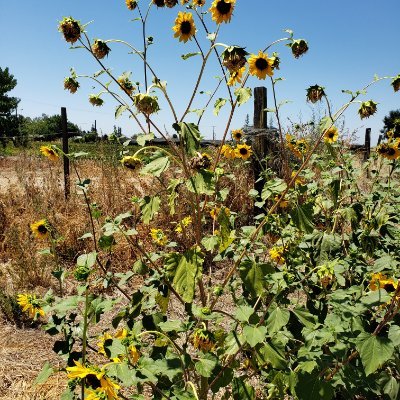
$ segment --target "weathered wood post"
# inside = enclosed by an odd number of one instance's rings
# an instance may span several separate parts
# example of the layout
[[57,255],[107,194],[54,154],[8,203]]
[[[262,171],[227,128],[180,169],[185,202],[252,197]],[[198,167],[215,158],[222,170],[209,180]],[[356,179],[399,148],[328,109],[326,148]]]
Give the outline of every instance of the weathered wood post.
[[371,144],[370,146],[371,140],[371,128],[366,128],[365,135],[364,154],[364,161],[366,161],[369,159],[370,155],[370,150]]
[[383,136],[381,133],[378,138],[377,146],[379,146],[382,140],[383,140]]
[[[69,153],[68,139],[67,118],[66,108],[61,106],[61,119],[62,141],[62,149],[65,155]],[[69,158],[64,155],[63,157],[64,173],[64,187],[65,199],[68,199],[70,194],[70,173]]]
[[[267,155],[267,133],[261,131],[255,134],[253,145],[253,149],[255,156],[253,163],[254,177],[255,182],[254,184],[254,188],[260,195],[264,186],[264,180],[262,179],[262,171],[261,160]],[[253,125],[255,130],[260,129],[258,130],[267,129],[267,113],[265,110],[267,107],[267,91],[266,87],[256,87],[254,90],[254,108]],[[262,210],[259,208],[254,206],[254,214],[257,214]],[[259,197],[258,201],[261,200]]]

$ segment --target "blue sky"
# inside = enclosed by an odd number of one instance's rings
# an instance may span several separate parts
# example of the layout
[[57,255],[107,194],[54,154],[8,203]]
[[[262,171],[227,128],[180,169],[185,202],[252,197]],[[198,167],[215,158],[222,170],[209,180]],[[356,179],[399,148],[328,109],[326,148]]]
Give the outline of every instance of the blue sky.
[[[312,114],[313,107],[305,101],[305,88],[316,83],[325,87],[335,109],[341,106],[349,97],[340,91],[346,89],[356,90],[370,82],[375,74],[382,76],[392,76],[400,73],[400,54],[397,43],[400,33],[398,18],[400,7],[398,0],[386,0],[379,3],[373,0],[322,2],[317,0],[277,2],[262,0],[238,0],[231,24],[222,24],[219,42],[244,46],[250,52],[255,52],[284,35],[283,29],[292,28],[295,38],[305,38],[309,43],[310,51],[297,61],[286,46],[280,45],[273,49],[279,52],[282,61],[280,71],[276,71],[275,77],[285,77],[277,86],[278,101],[287,100],[292,101],[281,109],[283,125],[288,126],[288,119],[307,121]],[[81,80],[81,88],[74,96],[63,90],[63,78],[69,74],[69,68],[74,67],[79,74],[90,74],[100,69],[85,50],[71,50],[57,30],[58,20],[70,15],[84,23],[93,21],[87,28],[90,38],[123,39],[140,48],[141,41],[141,25],[133,20],[138,13],[127,10],[124,0],[113,1],[99,0],[72,0],[64,1],[44,0],[37,2],[0,0],[0,68],[8,66],[19,82],[12,94],[22,99],[18,111],[26,116],[35,117],[45,113],[51,115],[59,112],[61,106],[67,107],[68,118],[84,129],[89,129],[96,119],[99,131],[105,134],[111,132],[114,125],[120,126],[127,137],[140,131],[132,120],[124,116],[114,121],[115,101],[104,96],[105,104],[102,108],[92,107],[88,101],[89,94],[100,92],[87,80]],[[154,36],[154,43],[149,50],[149,60],[161,79],[168,81],[168,91],[180,115],[190,96],[200,64],[200,58],[196,57],[183,61],[179,55],[198,50],[194,42],[181,43],[174,39],[171,28],[181,5],[171,9],[152,9],[147,30],[149,36]],[[383,117],[391,110],[400,108],[400,93],[394,93],[389,81],[384,81],[371,88],[363,100],[372,99],[379,103],[377,114],[367,120],[360,120],[357,113],[358,106],[354,105],[346,112],[345,127],[352,131],[357,130],[361,138],[367,126],[372,128],[373,140],[377,139]],[[104,63],[118,75],[125,71],[132,71],[132,81],[143,81],[143,68],[136,58],[120,45],[113,44],[111,53]],[[217,137],[221,136],[226,122],[228,106],[218,117],[213,116],[211,109],[205,114],[200,129],[204,136],[211,137],[214,125]],[[220,71],[213,59],[200,86],[201,91],[213,90]],[[155,119],[161,128],[173,134],[171,115],[165,103],[161,102],[162,110]],[[232,129],[242,127],[247,113],[252,118],[253,105],[250,101],[238,109],[232,123]],[[251,77],[245,86],[252,87],[265,85],[268,90],[268,106],[272,106],[270,83]],[[207,99],[205,94],[197,96],[193,108],[201,107]],[[207,46],[200,24],[196,21],[199,41]],[[215,24],[207,17],[210,30],[215,30]],[[147,8],[148,1],[138,0],[143,8]],[[216,97],[227,97],[223,89]],[[193,115],[186,120],[195,122],[197,118]],[[207,0],[207,9],[212,1]]]

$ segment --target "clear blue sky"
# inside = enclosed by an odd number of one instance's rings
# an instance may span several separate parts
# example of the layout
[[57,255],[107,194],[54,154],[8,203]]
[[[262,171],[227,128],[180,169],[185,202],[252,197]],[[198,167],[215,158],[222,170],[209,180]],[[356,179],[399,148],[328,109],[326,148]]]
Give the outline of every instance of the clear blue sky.
[[[398,49],[400,1],[396,0],[363,0],[324,2],[318,0],[275,2],[263,0],[238,0],[232,22],[221,26],[220,42],[245,46],[249,52],[256,52],[274,40],[283,37],[285,28],[293,29],[295,37],[307,39],[311,50],[297,61],[291,54],[290,49],[282,45],[275,47],[282,59],[281,70],[275,74],[286,79],[278,85],[278,101],[290,100],[293,102],[281,108],[284,125],[289,124],[287,119],[308,121],[313,109],[305,100],[305,88],[316,83],[325,86],[335,108],[343,104],[348,97],[341,93],[341,89],[356,90],[372,80],[374,75],[389,76],[400,74],[400,53]],[[83,129],[89,129],[96,119],[98,129],[104,133],[111,133],[113,125],[121,126],[125,135],[129,136],[139,132],[133,121],[124,116],[114,121],[115,101],[104,96],[105,106],[96,109],[88,103],[88,95],[99,91],[88,81],[81,81],[81,88],[74,96],[63,90],[63,78],[69,74],[69,68],[73,67],[81,74],[89,74],[99,69],[85,50],[71,50],[57,30],[58,20],[70,15],[84,23],[94,20],[87,28],[90,37],[105,39],[113,38],[124,39],[139,47],[141,42],[140,23],[131,21],[138,15],[125,7],[125,1],[87,0],[72,0],[64,1],[44,0],[35,2],[0,0],[0,67],[8,66],[19,82],[12,94],[22,99],[18,110],[24,115],[32,117],[58,113],[61,106],[67,107],[68,117]],[[199,56],[184,61],[179,58],[181,54],[198,51],[194,42],[181,43],[174,39],[171,28],[180,6],[170,9],[152,9],[147,34],[154,37],[155,44],[150,47],[149,59],[161,79],[168,81],[168,90],[178,110],[182,111],[188,100],[200,62]],[[357,105],[350,108],[346,115],[346,127],[351,130],[358,129],[361,138],[366,127],[371,127],[375,141],[382,126],[382,119],[390,110],[400,108],[400,93],[394,93],[388,80],[373,87],[363,99],[379,102],[377,115],[361,122],[357,114]],[[125,71],[132,71],[132,79],[143,82],[142,65],[120,45],[114,45],[106,63],[118,75]],[[222,111],[218,117],[214,117],[210,108],[202,122],[201,131],[204,136],[211,137],[214,125],[219,138],[226,121],[226,111]],[[204,91],[214,90],[215,76],[221,73],[213,62],[199,88]],[[247,113],[252,117],[252,100],[238,109],[231,128],[242,127]],[[156,116],[159,125],[172,133],[170,113],[163,102],[163,110]],[[269,106],[273,106],[268,81],[262,82],[252,76],[246,86],[253,87],[265,84],[268,89]],[[206,101],[205,95],[200,95],[193,108],[198,107]],[[197,21],[199,40],[205,43],[200,25]],[[144,9],[149,1],[138,0]],[[220,92],[217,97],[225,97],[226,93]],[[209,27],[216,27],[210,20]],[[212,1],[207,0],[207,9]]]

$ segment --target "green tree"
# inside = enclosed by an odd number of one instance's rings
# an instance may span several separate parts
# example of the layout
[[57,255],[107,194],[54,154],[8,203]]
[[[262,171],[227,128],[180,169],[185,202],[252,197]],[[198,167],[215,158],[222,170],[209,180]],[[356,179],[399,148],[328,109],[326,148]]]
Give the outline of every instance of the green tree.
[[395,136],[398,137],[400,136],[400,109],[396,109],[398,110],[394,110],[390,111],[388,115],[384,117],[383,122],[384,125],[382,131],[381,129],[381,134],[382,132],[386,138],[387,134],[390,130],[394,129]]
[[11,75],[7,66],[5,69],[0,68],[0,139],[4,147],[6,143],[6,137],[20,137],[19,126],[21,119],[16,115],[14,115],[14,110],[16,111],[20,99],[8,95],[8,93],[16,87],[17,81],[12,74]]

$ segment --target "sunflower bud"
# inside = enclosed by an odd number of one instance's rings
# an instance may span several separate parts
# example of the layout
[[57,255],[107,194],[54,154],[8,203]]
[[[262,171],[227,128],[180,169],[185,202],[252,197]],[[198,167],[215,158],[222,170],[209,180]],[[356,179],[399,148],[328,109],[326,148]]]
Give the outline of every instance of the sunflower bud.
[[99,106],[99,107],[103,105],[104,101],[104,100],[99,97],[101,96],[91,94],[89,97],[89,102],[94,106]]
[[126,5],[129,10],[135,10],[137,6],[137,1],[135,0],[126,0]]
[[82,31],[82,29],[79,21],[76,20],[71,17],[64,17],[62,21],[60,21],[59,26],[59,31],[63,33],[64,37],[67,42],[74,43],[80,38]]
[[111,50],[108,46],[103,40],[97,39],[94,42],[94,43],[91,48],[94,55],[99,59],[101,59],[108,55]]
[[142,114],[150,115],[150,114],[158,112],[159,110],[158,100],[156,96],[151,96],[147,94],[140,93],[134,96],[134,103],[138,111],[144,113]]
[[367,118],[371,116],[376,113],[377,109],[377,103],[371,100],[370,100],[366,102],[362,102],[360,107],[358,111],[359,115],[360,115],[361,119]]
[[393,87],[395,92],[399,91],[400,89],[400,74],[398,75],[393,79],[391,84]]
[[189,165],[191,168],[196,170],[205,169],[209,168],[211,165],[211,157],[206,153],[200,154],[202,153],[196,153],[198,154],[189,161]]
[[279,56],[277,52],[273,52],[271,57],[270,58],[271,64],[271,68],[279,70],[280,62],[281,61]]
[[127,76],[121,75],[117,80],[123,90],[130,96],[135,89],[135,87],[133,84]]
[[141,160],[138,158],[134,156],[124,156],[121,160],[122,165],[127,168],[133,170],[137,169],[141,164]]
[[87,266],[77,266],[74,272],[74,276],[76,280],[81,281],[86,281],[91,272],[90,268]]
[[223,59],[222,63],[231,73],[237,71],[243,67],[246,63],[246,57],[249,53],[246,52],[244,48],[237,46],[229,46],[221,55],[222,59]]
[[204,352],[208,352],[212,350],[214,348],[215,344],[215,338],[212,332],[206,329],[199,328],[194,332],[193,341],[193,345],[196,349],[201,350]]
[[164,7],[165,5],[165,1],[163,0],[153,0],[153,4],[154,4],[158,7]]
[[318,85],[313,85],[315,86],[310,86],[307,90],[307,101],[314,103],[321,100],[324,95],[325,95],[324,89],[325,88]]
[[296,39],[298,40],[293,40],[293,42],[289,44],[289,47],[291,47],[292,53],[296,59],[297,58],[298,58],[307,52],[309,48],[308,45],[308,43],[303,39]]
[[79,87],[80,86],[78,81],[73,77],[66,77],[64,80],[64,88],[65,90],[69,90],[71,93],[75,93]]
[[164,3],[165,1],[165,6],[169,8],[173,8],[176,4],[177,6],[178,0],[165,0]]

